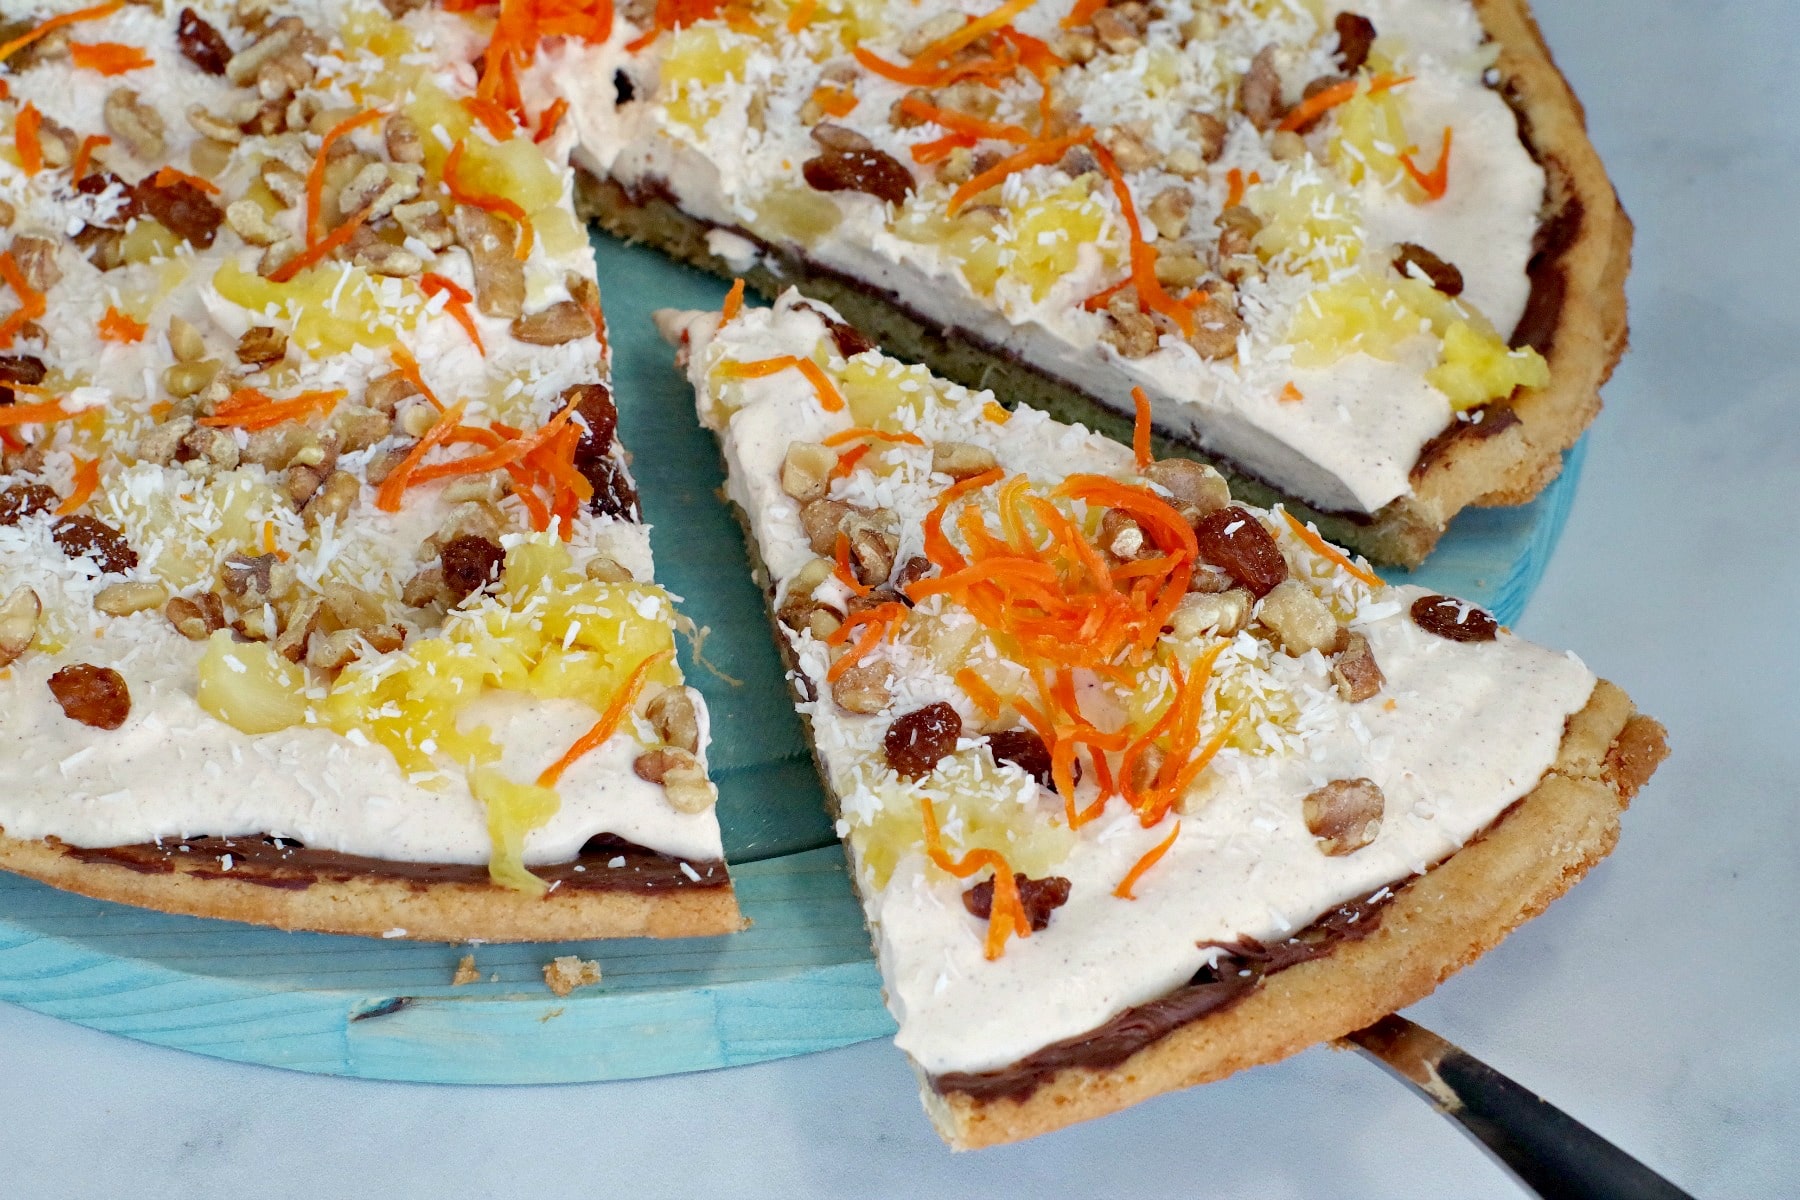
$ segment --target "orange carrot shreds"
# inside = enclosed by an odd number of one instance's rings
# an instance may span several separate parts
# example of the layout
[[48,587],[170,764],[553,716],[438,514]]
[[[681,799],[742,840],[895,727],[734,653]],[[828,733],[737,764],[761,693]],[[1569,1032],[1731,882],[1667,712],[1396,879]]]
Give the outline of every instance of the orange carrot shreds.
[[858,581],[849,563],[849,541],[847,535],[841,532],[837,536],[834,552],[835,565],[832,575],[858,596],[867,596],[872,589]]
[[1011,419],[1012,412],[996,401],[990,400],[983,404],[982,413],[985,419],[992,423],[999,424],[1004,424]]
[[42,168],[43,163],[40,131],[42,120],[41,114],[29,100],[18,112],[15,119],[15,146],[21,162],[21,167],[27,176],[35,176]]
[[964,68],[951,67],[925,68],[893,63],[876,55],[859,45],[852,49],[852,54],[863,67],[876,75],[891,81],[914,87],[941,87],[963,76]]
[[1314,551],[1368,586],[1378,588],[1384,586],[1384,581],[1372,572],[1359,566],[1341,551],[1327,542],[1314,530],[1283,508],[1280,513],[1294,533]]
[[880,627],[885,635],[893,632],[910,611],[905,604],[895,601],[888,601],[862,610],[847,617],[841,625],[825,637],[824,641],[829,646],[838,646],[849,640],[851,633],[861,627],[873,624]]
[[419,279],[420,290],[429,298],[441,292],[448,296],[443,309],[460,325],[481,354],[485,357],[485,348],[477,324],[468,306],[473,300],[472,294],[453,281],[442,275],[434,272],[425,272]]
[[1008,0],[1004,4],[981,17],[972,19],[956,31],[928,45],[913,56],[911,61],[914,66],[923,66],[944,61],[981,38],[1010,25],[1016,17],[1033,6],[1038,0]]
[[953,216],[972,199],[1000,183],[1013,174],[1033,166],[1057,162],[1074,146],[1090,142],[1092,135],[1091,128],[1083,127],[1067,135],[1028,146],[968,180],[953,193],[948,206],[948,213]]
[[533,243],[533,229],[527,214],[521,206],[506,197],[474,191],[459,178],[458,172],[467,144],[460,139],[452,148],[443,165],[443,182],[452,199],[502,215],[515,222],[519,228],[519,236],[515,248],[515,256],[522,260],[528,257]]
[[731,287],[723,303],[721,310],[722,323],[729,323],[737,317],[742,308],[746,284],[743,278],[739,277],[734,279]]
[[1227,194],[1225,200],[1225,208],[1235,207],[1241,204],[1248,187],[1261,183],[1260,172],[1252,171],[1247,178],[1241,169],[1234,167],[1227,172]]
[[1083,301],[1081,307],[1086,311],[1092,312],[1099,311],[1105,308],[1112,297],[1132,283],[1132,279],[1128,277],[1094,294]]
[[750,361],[730,361],[719,364],[717,371],[722,377],[730,379],[761,378],[771,376],[790,368],[798,369],[812,386],[823,410],[829,412],[841,411],[845,406],[842,395],[825,371],[814,360],[791,355],[785,355],[767,359]]
[[990,121],[954,110],[939,107],[910,94],[902,98],[900,106],[902,112],[920,121],[933,123],[951,132],[979,139],[989,139],[1025,144],[1035,140],[1031,133],[1020,126]]
[[832,380],[818,364],[809,358],[800,358],[796,364],[801,372],[813,386],[823,409],[828,412],[842,411],[845,406],[845,401]]
[[915,162],[924,165],[930,165],[943,160],[956,150],[969,148],[975,145],[978,139],[974,135],[952,132],[934,140],[913,144],[910,152]]
[[1415,165],[1410,151],[1399,156],[1402,165],[1410,177],[1426,194],[1428,200],[1433,201],[1441,199],[1447,191],[1453,132],[1452,127],[1446,126],[1443,131],[1440,151],[1437,163],[1430,172],[1424,172]]
[[1192,336],[1197,324],[1194,313],[1168,294],[1156,276],[1157,251],[1144,237],[1128,184],[1112,155],[1097,143],[1090,147],[1096,160],[1109,178],[1126,225],[1130,244],[1131,277],[1141,306],[1160,313],[1175,323],[1184,336]]
[[462,97],[461,102],[464,108],[484,126],[497,142],[510,139],[517,131],[517,124],[511,112],[498,102],[478,95]]
[[433,449],[445,443],[457,429],[467,401],[460,401],[442,415],[437,423],[418,440],[411,451],[388,475],[378,489],[376,507],[382,511],[392,513],[400,510],[409,479]]
[[117,43],[77,43],[70,43],[71,60],[76,67],[95,71],[106,76],[114,76],[154,66],[154,60],[140,48]]
[[834,480],[847,477],[854,471],[857,465],[872,449],[871,443],[864,442],[850,448],[841,454],[828,475],[828,480]]
[[86,136],[81,143],[71,163],[71,179],[78,182],[87,177],[95,153],[100,147],[111,143],[110,137],[96,134]]
[[833,84],[824,84],[815,89],[810,98],[825,114],[834,117],[843,117],[855,109],[859,101],[854,91]]
[[10,348],[14,339],[25,326],[47,312],[44,295],[31,286],[9,251],[0,252],[0,277],[20,299],[20,307],[0,322],[0,349]]
[[341,247],[349,242],[366,220],[368,209],[359,211],[321,240],[293,255],[267,276],[271,283],[282,284],[292,281],[301,271],[309,268],[324,260]]
[[75,24],[104,18],[118,11],[124,6],[125,0],[110,0],[102,4],[51,17],[28,31],[0,45],[0,63],[4,61],[19,50],[32,44],[58,29]]
[[1010,865],[997,851],[977,848],[969,851],[959,860],[952,859],[944,847],[932,802],[928,797],[921,797],[920,803],[926,853],[934,864],[955,878],[967,878],[986,867],[994,871],[994,893],[985,950],[988,960],[1000,958],[1009,936],[1030,937],[1030,925],[1023,908]]
[[[81,414],[68,412],[62,408],[60,401],[47,401],[41,403],[26,405],[0,405],[0,428],[38,424],[48,424],[75,418]],[[17,390],[19,385],[8,385]]]
[[863,626],[863,631],[855,643],[833,663],[827,672],[827,683],[834,683],[880,644],[885,635],[885,625],[878,623],[871,623]]
[[1278,402],[1290,404],[1303,402],[1305,398],[1304,394],[1291,380],[1286,382],[1278,396]]
[[1133,447],[1136,464],[1140,472],[1152,462],[1151,448],[1151,407],[1147,394],[1141,386],[1133,386],[1132,393],[1135,409],[1133,436]]
[[176,169],[171,166],[164,166],[156,174],[153,181],[156,187],[167,187],[177,183],[185,183],[206,194],[215,195],[220,194],[220,189],[208,180]]
[[399,373],[439,412],[443,412],[445,407],[425,381],[418,363],[412,354],[397,340],[390,348],[390,357]]
[[[963,495],[1001,481],[1005,472],[996,467],[983,473],[955,482],[941,494],[937,503],[922,521],[924,555],[945,573],[961,570],[967,562],[954,548],[942,532],[942,520],[950,504]],[[923,580],[908,585],[906,592],[915,599],[921,598],[912,590]]]
[[1172,846],[1180,833],[1181,823],[1178,819],[1170,832],[1164,839],[1139,859],[1127,873],[1115,889],[1113,894],[1120,899],[1134,900],[1133,888],[1143,875],[1159,862]]
[[539,119],[533,138],[534,143],[542,144],[554,136],[569,108],[567,99],[559,96],[544,112]]
[[1079,0],[1060,23],[1063,29],[1074,29],[1089,24],[1100,10],[1106,6],[1108,0]]
[[217,406],[213,414],[199,419],[198,424],[214,427],[233,427],[253,431],[270,428],[288,421],[300,420],[329,413],[348,393],[343,389],[308,391],[286,400],[275,400],[255,388],[239,388]]
[[147,332],[147,325],[132,318],[128,315],[120,312],[115,306],[109,306],[97,326],[99,335],[103,341],[122,343],[140,343]]
[[1053,494],[1085,501],[1089,504],[1121,509],[1136,520],[1163,553],[1180,553],[1191,559],[1198,556],[1198,546],[1192,528],[1175,508],[1149,488],[1126,484],[1105,476],[1081,474],[1067,476]]
[[656,0],[652,20],[644,34],[625,46],[627,53],[634,53],[655,41],[661,34],[705,20],[730,16],[727,11],[728,0]]
[[992,718],[998,715],[1003,705],[1001,698],[973,669],[964,667],[958,670],[954,676],[954,681],[985,716]]
[[378,110],[368,109],[346,118],[327,130],[322,139],[320,147],[309,169],[306,185],[305,238],[309,246],[319,241],[322,235],[321,223],[325,175],[332,148],[336,142],[362,127],[380,119],[381,114]]
[[1303,100],[1287,113],[1277,127],[1278,131],[1297,131],[1304,128],[1332,109],[1347,102],[1366,88],[1367,94],[1374,94],[1410,83],[1415,77],[1380,74],[1373,77],[1350,79],[1328,87]]
[[74,465],[74,485],[70,494],[55,510],[55,515],[64,516],[77,512],[92,496],[99,485],[99,458],[88,460],[76,459]]
[[785,26],[788,32],[797,34],[811,22],[817,7],[817,0],[797,0],[786,19]]
[[866,427],[855,427],[826,436],[820,443],[828,447],[835,447],[863,439],[885,441],[916,446],[923,446],[925,441],[917,435],[909,432],[892,432]]
[[779,373],[797,365],[797,356],[786,355],[757,360],[733,360],[720,363],[716,369],[721,377],[731,379],[765,378]]
[[536,781],[538,787],[552,788],[575,762],[610,739],[637,698],[651,669],[674,654],[672,650],[665,650],[650,655],[638,664],[624,684],[612,698],[596,723],[570,746],[560,757],[541,772]]

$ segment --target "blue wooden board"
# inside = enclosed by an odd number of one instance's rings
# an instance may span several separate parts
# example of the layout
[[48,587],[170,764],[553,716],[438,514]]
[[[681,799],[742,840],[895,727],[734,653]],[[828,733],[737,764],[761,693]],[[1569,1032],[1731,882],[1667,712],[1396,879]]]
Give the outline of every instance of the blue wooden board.
[[[685,669],[712,707],[720,818],[741,904],[756,925],[744,935],[674,942],[636,940],[539,946],[455,947],[274,931],[148,912],[90,900],[0,873],[0,999],[102,1030],[222,1058],[353,1077],[460,1083],[546,1083],[628,1078],[729,1066],[821,1050],[892,1033],[868,943],[773,647],[760,596],[748,577],[740,534],[717,494],[722,481],[714,441],[695,423],[692,395],[648,319],[655,307],[717,308],[724,284],[640,249],[595,239],[612,341],[623,437],[630,446],[663,582],[684,599],[684,611],[710,631],[701,665],[685,652]],[[1557,482],[1532,506],[1465,512],[1425,568],[1399,577],[1479,601],[1508,623],[1516,621],[1547,563],[1574,497],[1583,449],[1577,445]],[[557,999],[544,985],[540,968],[561,953],[601,961],[603,983]],[[472,951],[483,978],[462,988],[449,985],[459,957]]]

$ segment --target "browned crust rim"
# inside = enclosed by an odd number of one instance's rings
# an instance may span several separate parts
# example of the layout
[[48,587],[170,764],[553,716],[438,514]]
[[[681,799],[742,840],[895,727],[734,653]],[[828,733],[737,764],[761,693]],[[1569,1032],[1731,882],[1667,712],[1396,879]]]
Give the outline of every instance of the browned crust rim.
[[1241,1003],[1178,1028],[1110,1070],[1071,1068],[1059,1071],[1025,1098],[980,1100],[961,1092],[938,1093],[925,1080],[924,1103],[942,1135],[958,1150],[1021,1140],[1121,1109],[1162,1093],[1220,1079],[1244,1068],[1280,1060],[1319,1042],[1334,1040],[1419,1000],[1560,896],[1611,850],[1619,834],[1618,816],[1666,755],[1665,732],[1656,721],[1636,713],[1625,692],[1601,680],[1584,708],[1569,719],[1557,760],[1539,784],[1485,834],[1397,892],[1376,931],[1360,941],[1342,943],[1322,957],[1270,976]]
[[374,874],[319,880],[296,890],[180,869],[149,873],[118,863],[83,859],[74,848],[49,840],[19,840],[0,832],[0,868],[85,896],[177,914],[246,922],[280,929],[445,942],[536,942],[631,937],[677,938],[727,934],[747,928],[729,882],[656,891],[558,889],[539,898],[489,883],[430,882]]
[[[1426,558],[1457,512],[1470,505],[1517,505],[1536,497],[1560,472],[1562,456],[1599,413],[1599,391],[1626,347],[1625,283],[1633,231],[1586,133],[1583,112],[1550,56],[1523,0],[1471,0],[1499,50],[1497,65],[1526,144],[1545,169],[1548,189],[1539,229],[1556,235],[1534,261],[1534,274],[1548,277],[1561,299],[1554,319],[1532,338],[1550,363],[1552,383],[1540,391],[1519,390],[1504,406],[1515,419],[1479,426],[1453,425],[1424,449],[1413,473],[1413,489],[1371,517],[1321,511],[1289,498],[1222,462],[1239,496],[1264,506],[1279,500],[1318,523],[1323,534],[1385,563],[1414,567]],[[989,389],[1128,442],[1131,418],[959,329],[937,329],[912,314],[899,299],[853,283],[788,251],[766,247],[762,259],[743,274],[746,282],[771,299],[790,286],[831,305],[890,352],[923,362],[946,378]],[[619,237],[649,242],[670,256],[727,277],[737,273],[705,244],[709,225],[681,211],[664,195],[632,195],[614,182],[582,177],[577,184],[577,209]],[[1159,438],[1161,452],[1203,457],[1194,447]]]

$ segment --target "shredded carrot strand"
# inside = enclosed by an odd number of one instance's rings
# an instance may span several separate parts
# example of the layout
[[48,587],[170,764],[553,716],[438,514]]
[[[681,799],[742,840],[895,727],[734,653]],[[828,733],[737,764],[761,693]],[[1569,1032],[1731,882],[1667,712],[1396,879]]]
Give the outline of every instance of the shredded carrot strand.
[[996,424],[1004,424],[1011,419],[1012,412],[995,401],[991,400],[984,403],[982,411],[985,419]]
[[884,627],[884,633],[892,631],[908,612],[907,606],[897,601],[888,601],[850,615],[833,631],[823,639],[828,646],[842,645],[857,628],[876,622]]
[[912,64],[917,66],[940,62],[986,35],[1011,24],[1014,19],[1035,4],[1038,0],[1008,0],[998,8],[978,18],[972,19],[958,30],[928,45],[913,56]]
[[554,136],[570,107],[565,97],[558,97],[545,111],[540,118],[537,129],[533,137],[535,143],[544,143]]
[[823,439],[822,444],[828,447],[835,447],[863,439],[873,439],[923,447],[924,442],[918,435],[908,432],[891,432],[868,427],[855,427],[829,435]]
[[800,358],[796,364],[801,372],[813,386],[823,409],[828,412],[842,411],[845,406],[845,401],[833,382],[820,366],[810,358]]
[[156,187],[167,187],[178,182],[185,183],[208,195],[218,195],[221,189],[208,180],[176,169],[171,166],[164,166],[155,174],[154,183]]
[[746,285],[744,279],[740,277],[734,279],[731,287],[722,305],[721,314],[722,323],[729,323],[738,316],[742,308]]
[[991,961],[1001,957],[1009,936],[1030,937],[1030,925],[1023,908],[1012,870],[1006,859],[995,850],[971,849],[959,860],[952,859],[944,847],[932,802],[928,797],[920,797],[925,846],[928,856],[934,864],[956,878],[967,878],[983,868],[994,870],[994,892],[985,949],[986,957]]
[[323,192],[326,170],[332,148],[337,141],[358,129],[379,119],[381,114],[378,110],[368,109],[346,118],[329,129],[323,136],[320,147],[309,169],[306,185],[305,235],[309,246],[319,241],[321,234]]
[[1225,200],[1225,208],[1236,207],[1242,203],[1248,187],[1261,183],[1260,172],[1252,171],[1247,178],[1240,168],[1233,167],[1227,173],[1227,194]]
[[434,426],[421,437],[404,459],[388,475],[378,489],[376,507],[382,511],[392,513],[400,510],[409,478],[433,449],[446,442],[458,425],[467,401],[461,401],[445,412]]
[[1100,10],[1106,6],[1108,0],[1077,0],[1077,2],[1061,22],[1061,27],[1065,29],[1074,29],[1090,23]]
[[1147,394],[1141,386],[1133,386],[1132,393],[1135,409],[1133,437],[1133,446],[1136,465],[1141,472],[1152,462],[1151,448],[1151,407]]
[[390,356],[396,368],[407,381],[436,409],[441,413],[445,407],[423,378],[418,362],[406,347],[396,341],[390,348]]
[[863,632],[854,645],[834,662],[828,670],[826,678],[828,683],[834,683],[879,644],[885,635],[884,625],[877,623],[871,623],[863,626]]
[[1169,295],[1157,278],[1155,270],[1158,251],[1145,240],[1128,184],[1112,155],[1103,146],[1096,143],[1090,147],[1097,161],[1110,181],[1127,227],[1129,237],[1132,278],[1141,306],[1163,314],[1176,324],[1184,336],[1192,336],[1196,326],[1196,319],[1191,311]]
[[78,68],[93,70],[105,76],[114,76],[154,66],[154,60],[140,48],[116,43],[70,43],[71,61]]
[[479,121],[498,142],[510,139],[517,130],[517,124],[511,112],[505,107],[497,102],[478,95],[462,97],[461,102],[465,109]]
[[1355,97],[1367,85],[1368,95],[1382,92],[1411,82],[1414,77],[1383,74],[1366,79],[1350,79],[1328,87],[1303,100],[1287,113],[1278,126],[1278,130],[1292,132],[1306,127],[1325,113]]
[[1085,311],[1094,312],[1105,308],[1112,297],[1132,283],[1132,279],[1128,277],[1094,294],[1083,301],[1081,306]]
[[568,768],[589,752],[605,743],[617,729],[642,688],[650,670],[657,664],[671,657],[674,650],[665,650],[650,655],[640,662],[626,682],[612,698],[598,721],[537,777],[537,787],[553,788]]
[[1282,403],[1299,403],[1305,400],[1304,393],[1291,381],[1286,381],[1278,397],[1278,401]]
[[842,117],[855,109],[858,103],[858,99],[854,92],[834,85],[820,85],[811,95],[811,100],[826,114],[833,117]]
[[468,307],[473,298],[471,293],[443,275],[433,272],[425,272],[419,279],[420,290],[429,298],[441,292],[447,295],[444,309],[463,329],[478,351],[485,357],[485,347],[475,320]]
[[[81,414],[68,412],[61,407],[60,401],[49,401],[41,403],[28,405],[0,405],[0,428],[34,424],[47,424],[74,418]],[[18,390],[19,385],[9,385]]]
[[18,112],[15,119],[15,146],[21,162],[21,167],[27,176],[34,176],[43,168],[42,149],[40,138],[41,114],[29,100]]
[[941,108],[910,94],[902,98],[900,105],[901,111],[923,122],[934,123],[951,132],[977,138],[1000,140],[1021,144],[1030,143],[1035,139],[1031,133],[1020,126],[993,122],[951,109]]
[[97,326],[100,337],[106,341],[121,343],[140,343],[147,332],[147,325],[132,318],[128,315],[120,312],[115,306],[109,306]]
[[1067,135],[1028,146],[968,180],[953,193],[948,205],[948,213],[953,216],[972,199],[1005,180],[1010,175],[1033,166],[1056,162],[1073,146],[1088,142],[1092,136],[1091,128],[1084,127]]
[[[942,532],[942,520],[950,504],[964,494],[1001,481],[1005,472],[996,467],[982,473],[953,483],[939,498],[938,502],[923,520],[924,550],[926,558],[945,572],[960,570],[967,565],[966,561],[951,545]],[[921,598],[915,590],[925,582],[921,580],[908,585],[906,592],[915,599]]]
[[368,210],[363,208],[321,240],[291,257],[268,276],[270,282],[280,284],[291,282],[301,271],[316,265],[349,241],[366,220]]
[[111,143],[110,137],[96,134],[86,136],[81,143],[71,163],[71,179],[78,182],[88,175],[94,153],[100,147]]
[[78,511],[92,496],[99,485],[99,459],[75,459],[74,486],[69,496],[62,501],[55,511],[56,516],[68,515]]
[[858,581],[849,563],[849,542],[846,534],[840,531],[837,536],[834,551],[835,564],[833,575],[857,596],[867,596],[872,589]]
[[125,0],[110,0],[102,4],[51,17],[20,36],[0,45],[0,62],[4,61],[19,50],[32,44],[58,29],[75,24],[104,18],[118,11],[124,6]]
[[811,385],[823,409],[828,412],[840,411],[846,406],[843,397],[829,377],[813,360],[791,355],[785,355],[767,359],[750,361],[726,361],[717,367],[718,374],[726,378],[761,378],[774,375],[790,368],[798,369]]
[[275,400],[255,388],[240,388],[217,406],[213,414],[199,419],[198,424],[211,427],[234,427],[252,431],[266,429],[285,422],[328,413],[348,394],[344,389],[308,391],[286,400]]
[[27,323],[35,320],[46,312],[45,296],[32,287],[9,250],[0,253],[0,279],[10,286],[20,300],[20,307],[0,323],[0,349],[10,348],[14,339]]
[[991,718],[998,715],[1002,707],[1002,700],[995,691],[971,668],[962,668],[955,673],[954,680],[985,715]]
[[853,472],[856,466],[871,450],[871,444],[865,442],[852,447],[841,454],[828,475],[828,479],[833,480],[846,477]]
[[443,166],[443,182],[452,199],[494,212],[513,220],[518,225],[519,231],[514,256],[522,260],[528,257],[533,244],[534,234],[532,224],[523,208],[508,198],[472,190],[457,175],[467,144],[460,139],[453,147]]
[[1344,553],[1324,540],[1318,533],[1282,507],[1281,514],[1295,534],[1313,550],[1368,586],[1378,588],[1384,586],[1384,581],[1372,572],[1360,567]]
[[1446,126],[1443,131],[1440,151],[1437,163],[1430,172],[1423,172],[1416,166],[1410,153],[1400,155],[1401,164],[1413,181],[1419,185],[1430,201],[1439,200],[1447,193],[1448,177],[1453,134],[1452,127]]
[[1113,893],[1116,897],[1126,900],[1134,900],[1133,889],[1135,885],[1170,849],[1178,836],[1181,828],[1181,822],[1177,820],[1170,832],[1164,839],[1139,859],[1127,873]]

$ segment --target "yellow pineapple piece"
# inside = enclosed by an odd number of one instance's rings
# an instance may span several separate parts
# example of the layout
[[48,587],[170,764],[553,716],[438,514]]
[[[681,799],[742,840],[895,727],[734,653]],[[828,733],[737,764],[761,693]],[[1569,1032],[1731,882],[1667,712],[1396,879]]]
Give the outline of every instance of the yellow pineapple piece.
[[682,28],[669,38],[660,66],[661,93],[669,119],[698,131],[720,112],[723,100],[707,92],[723,82],[742,78],[753,43],[750,39],[711,23],[703,23]]
[[411,281],[375,277],[361,267],[331,261],[303,270],[287,283],[277,284],[228,260],[214,275],[213,287],[226,299],[260,315],[273,305],[277,316],[290,325],[290,343],[316,358],[345,353],[358,346],[381,349],[394,342],[400,330],[413,328],[422,312],[423,296]]
[[929,369],[916,365],[904,365],[882,358],[859,358],[847,362],[837,382],[856,425],[892,432],[903,431],[916,421],[928,400],[938,394]]
[[1350,198],[1321,182],[1291,179],[1253,186],[1246,193],[1244,203],[1263,221],[1263,227],[1255,236],[1252,246],[1262,260],[1284,259],[1294,270],[1305,272],[1320,280],[1360,259],[1363,249],[1358,229],[1360,222]]
[[254,470],[245,469],[182,481],[176,486],[163,486],[161,469],[152,465],[127,467],[104,482],[104,504],[133,545],[162,547],[149,566],[166,584],[179,591],[213,578],[226,556],[242,551],[260,553],[261,523],[289,506]]
[[230,631],[220,630],[212,635],[198,665],[197,701],[205,712],[248,734],[268,733],[303,723],[308,705],[304,670],[283,658],[264,642],[236,643]]
[[126,233],[120,245],[120,253],[125,262],[134,264],[154,262],[171,258],[182,243],[180,238],[153,218],[140,217]]
[[833,199],[802,184],[778,184],[757,199],[753,219],[748,223],[751,231],[771,240],[785,240],[805,245],[812,244],[832,231],[841,222],[842,213]]
[[1426,380],[1449,397],[1452,407],[1459,411],[1510,395],[1515,387],[1542,388],[1550,382],[1549,366],[1540,353],[1531,347],[1513,349],[1487,327],[1468,321],[1453,322],[1443,335],[1443,357],[1440,365],[1427,373]]

